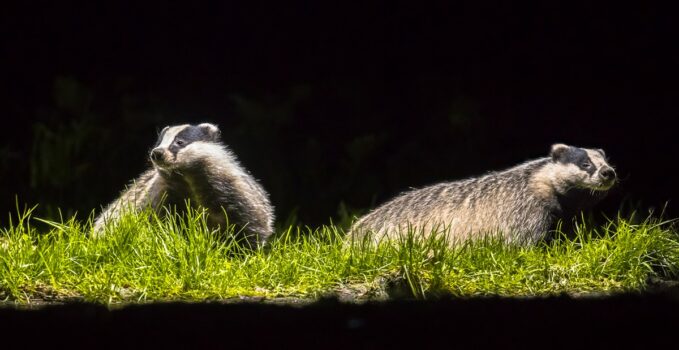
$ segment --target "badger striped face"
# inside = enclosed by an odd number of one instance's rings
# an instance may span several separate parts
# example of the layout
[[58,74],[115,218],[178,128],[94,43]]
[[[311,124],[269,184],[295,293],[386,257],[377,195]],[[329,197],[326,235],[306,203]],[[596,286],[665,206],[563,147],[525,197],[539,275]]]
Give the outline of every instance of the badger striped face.
[[197,125],[190,125],[188,124],[176,126],[168,126],[163,129],[159,135],[156,144],[150,153],[150,159],[155,166],[162,169],[171,169],[177,157],[177,153],[184,148],[197,141],[210,142],[219,142],[220,132],[217,126],[209,123],[204,123]]
[[563,144],[554,144],[551,149],[550,156],[553,162],[560,167],[569,183],[575,187],[601,191],[609,190],[616,183],[616,174],[613,168],[607,162],[604,151],[600,149],[592,149],[580,148]]

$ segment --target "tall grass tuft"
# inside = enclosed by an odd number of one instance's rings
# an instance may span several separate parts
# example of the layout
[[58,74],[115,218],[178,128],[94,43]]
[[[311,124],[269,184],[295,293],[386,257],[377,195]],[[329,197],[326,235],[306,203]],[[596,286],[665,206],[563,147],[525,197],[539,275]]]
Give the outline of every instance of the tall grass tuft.
[[[573,295],[645,290],[649,279],[673,280],[679,278],[679,239],[672,222],[650,217],[643,220],[618,217],[597,228],[580,220],[574,235],[560,234],[552,240],[528,247],[507,245],[493,238],[465,242],[452,246],[442,233],[424,236],[417,228],[411,228],[397,239],[376,243],[366,239],[348,239],[341,228],[331,225],[314,228],[291,226],[280,230],[265,248],[250,250],[243,247],[232,238],[235,228],[230,226],[224,232],[209,229],[203,212],[191,210],[185,216],[173,212],[157,215],[149,211],[136,214],[126,213],[117,225],[108,227],[106,234],[98,238],[91,235],[91,221],[80,222],[73,218],[53,221],[33,217],[33,208],[25,208],[10,216],[9,226],[0,229],[0,296],[3,300],[24,303],[81,300],[107,304],[123,302],[183,301],[296,298],[307,300],[332,295],[352,300],[396,298],[428,298],[446,295],[464,297],[493,295],[510,296],[539,296],[566,293]],[[36,222],[48,229],[36,230]]]

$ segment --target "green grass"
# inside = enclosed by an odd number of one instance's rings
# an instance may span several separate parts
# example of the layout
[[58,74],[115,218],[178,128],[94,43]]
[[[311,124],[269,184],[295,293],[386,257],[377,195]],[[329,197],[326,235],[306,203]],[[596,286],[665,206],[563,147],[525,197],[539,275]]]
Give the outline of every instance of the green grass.
[[[429,299],[438,295],[471,296],[539,296],[565,293],[574,294],[645,290],[648,278],[675,279],[679,270],[679,238],[670,223],[651,218],[636,222],[631,218],[615,218],[602,227],[591,228],[580,225],[575,237],[562,236],[550,242],[531,247],[507,246],[492,240],[471,242],[450,249],[441,235],[422,240],[411,234],[398,242],[373,243],[344,241],[342,230],[330,225],[314,229],[293,227],[278,233],[266,250],[246,251],[206,227],[204,217],[198,213],[162,218],[149,214],[127,215],[118,226],[102,238],[89,237],[90,224],[71,219],[57,222],[33,218],[29,209],[11,217],[8,227],[0,229],[0,300],[19,302],[78,300],[101,303],[164,301],[173,300],[196,301],[250,297],[311,299],[333,295],[352,300],[379,299],[403,296]],[[34,225],[41,225],[50,229],[37,230]]]

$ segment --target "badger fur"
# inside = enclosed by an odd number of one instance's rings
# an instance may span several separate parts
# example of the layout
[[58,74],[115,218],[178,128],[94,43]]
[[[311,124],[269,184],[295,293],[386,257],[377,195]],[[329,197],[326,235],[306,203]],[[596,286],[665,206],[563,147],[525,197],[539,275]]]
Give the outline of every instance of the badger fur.
[[158,212],[165,204],[184,209],[187,198],[191,205],[206,209],[208,223],[212,228],[225,227],[227,217],[230,224],[236,224],[252,247],[263,244],[273,231],[274,213],[267,194],[260,184],[241,166],[232,152],[220,142],[220,130],[214,124],[204,123],[197,125],[166,126],[160,133],[156,144],[149,154],[152,167],[131,183],[121,196],[107,207],[95,220],[94,229],[95,234],[102,233],[105,225],[115,223],[126,208],[137,211],[149,206]]
[[427,235],[434,231],[443,232],[452,243],[488,234],[499,235],[506,243],[531,244],[543,239],[558,219],[567,218],[599,201],[616,182],[616,174],[612,166],[608,164],[603,150],[580,148],[563,144],[553,144],[548,157],[532,160],[503,171],[489,173],[484,176],[458,181],[442,183],[407,192],[378,207],[360,219],[352,226],[349,235],[354,238],[370,234],[376,240],[386,237],[396,237],[412,229]]

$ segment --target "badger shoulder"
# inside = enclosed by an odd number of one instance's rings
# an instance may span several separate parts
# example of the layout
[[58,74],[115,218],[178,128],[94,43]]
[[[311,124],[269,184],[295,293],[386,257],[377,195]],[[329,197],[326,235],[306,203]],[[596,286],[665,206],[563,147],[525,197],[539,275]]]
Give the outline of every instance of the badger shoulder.
[[187,146],[185,150],[177,153],[177,162],[181,162],[185,168],[182,175],[184,179],[190,186],[197,204],[210,210],[211,221],[215,224],[225,224],[228,217],[229,222],[242,227],[248,234],[257,236],[261,241],[273,233],[274,210],[270,202],[268,193],[254,176],[241,165],[231,150],[222,144],[200,141]]
[[135,212],[141,210],[146,206],[155,207],[160,203],[161,195],[165,190],[164,183],[155,169],[149,169],[143,173],[137,178],[131,181],[114,201],[107,205],[95,219],[93,227],[95,236],[103,233],[105,226],[110,223],[115,223],[119,220],[121,216],[128,212]]

